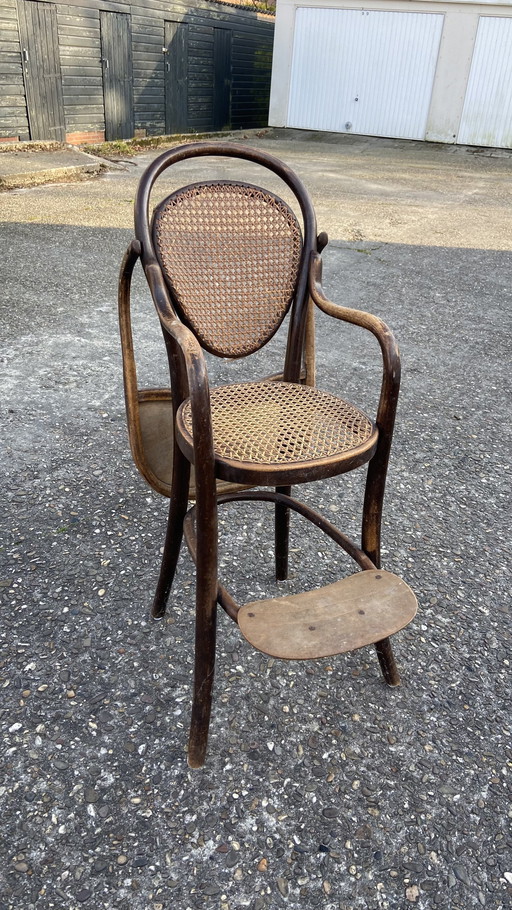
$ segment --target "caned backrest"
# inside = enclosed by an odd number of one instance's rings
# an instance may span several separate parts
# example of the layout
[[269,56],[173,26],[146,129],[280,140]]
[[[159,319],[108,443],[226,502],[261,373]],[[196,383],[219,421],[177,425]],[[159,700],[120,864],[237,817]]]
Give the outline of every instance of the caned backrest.
[[289,309],[295,295],[302,253],[302,234],[296,215],[283,200],[267,191],[249,184],[231,181],[210,181],[193,184],[177,191],[165,199],[154,212],[152,227],[152,237],[155,251],[179,315],[195,334],[203,348],[219,356],[236,358],[252,353],[262,347],[276,332]]

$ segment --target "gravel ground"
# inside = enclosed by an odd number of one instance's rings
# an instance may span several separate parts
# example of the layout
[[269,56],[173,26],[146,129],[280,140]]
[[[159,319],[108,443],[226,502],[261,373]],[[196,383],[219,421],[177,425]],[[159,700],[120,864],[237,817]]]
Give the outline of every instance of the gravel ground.
[[[417,594],[420,607],[416,620],[393,640],[404,683],[397,691],[385,687],[372,649],[307,664],[274,661],[250,649],[227,618],[221,615],[216,688],[207,765],[190,772],[186,760],[192,662],[194,569],[183,553],[167,619],[156,625],[147,620],[165,526],[166,503],[148,489],[131,464],[125,430],[115,301],[118,264],[130,236],[129,217],[136,178],[149,155],[93,183],[19,191],[1,197],[3,246],[2,455],[1,642],[0,910],[103,908],[119,910],[322,908],[328,910],[510,908],[512,885],[510,774],[510,324],[512,243],[502,224],[510,159],[481,158],[404,143],[328,144],[266,141],[304,175],[332,238],[325,254],[325,285],[333,299],[376,312],[393,326],[403,351],[404,380],[385,511],[384,567],[403,576]],[[292,527],[292,578],[278,587],[271,578],[272,511],[269,506],[236,506],[222,513],[222,573],[240,599],[327,583],[344,571],[330,543],[296,519]],[[319,320],[319,383],[371,409],[379,373],[375,343],[358,330]],[[356,536],[362,480],[358,473],[305,490],[302,495]],[[165,366],[159,333],[141,279],[135,287],[136,330],[144,384],[162,383]],[[280,336],[251,368],[255,377],[280,368]],[[230,364],[212,364],[212,381],[227,378]],[[389,180],[402,185],[402,193],[389,193]]]

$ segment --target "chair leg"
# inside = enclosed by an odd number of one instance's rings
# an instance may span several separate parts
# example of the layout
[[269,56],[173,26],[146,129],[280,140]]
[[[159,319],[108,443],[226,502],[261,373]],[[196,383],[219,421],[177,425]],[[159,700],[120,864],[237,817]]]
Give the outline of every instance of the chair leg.
[[[362,534],[362,549],[369,557],[377,568],[381,568],[381,532],[382,514],[389,450],[389,444],[384,444],[369,464],[366,485],[363,511]],[[384,678],[387,684],[392,687],[399,686],[401,682],[389,637],[374,644]]]
[[187,511],[190,470],[190,464],[179,451],[175,451],[174,456],[172,489],[164,548],[158,583],[151,611],[152,618],[156,620],[163,618],[165,614],[168,599],[174,578],[181,547],[183,532],[183,522]]
[[196,569],[196,622],[195,645],[194,686],[188,753],[188,763],[191,768],[201,768],[205,760],[211,711],[215,663],[217,598],[218,587],[217,568],[218,530],[215,482],[212,470],[210,479],[206,469],[200,475],[196,475],[196,540],[197,544]]
[[362,534],[362,549],[369,557],[377,568],[381,568],[381,528],[384,491],[384,479],[376,478],[370,461],[367,478],[363,511]]
[[[281,503],[276,503],[275,510],[275,569],[276,581],[286,580],[288,576],[289,538],[290,516],[290,509]],[[291,496],[291,487],[277,487],[276,492]]]
[[206,590],[201,591],[198,586],[197,603],[194,681],[194,688],[191,721],[188,750],[188,763],[191,768],[201,768],[205,761],[211,712],[215,664],[216,630],[216,593]]
[[399,686],[401,682],[400,677],[394,657],[389,637],[376,643],[375,646],[380,665],[385,681],[389,686],[394,687]]
[[382,513],[391,440],[391,431],[386,434],[382,432],[376,452],[368,465],[363,508],[362,533],[362,549],[369,557],[377,568],[381,567],[380,557]]

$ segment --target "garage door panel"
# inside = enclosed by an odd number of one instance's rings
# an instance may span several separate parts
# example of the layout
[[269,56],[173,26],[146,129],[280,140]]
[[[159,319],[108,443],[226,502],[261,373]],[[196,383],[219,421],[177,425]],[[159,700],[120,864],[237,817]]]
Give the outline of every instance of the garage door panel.
[[443,23],[443,15],[379,11],[299,8],[296,12],[296,21],[292,67],[288,125],[294,127],[420,139],[424,136]]
[[501,17],[480,17],[471,67],[457,142],[463,144],[505,147],[512,148],[512,19]]

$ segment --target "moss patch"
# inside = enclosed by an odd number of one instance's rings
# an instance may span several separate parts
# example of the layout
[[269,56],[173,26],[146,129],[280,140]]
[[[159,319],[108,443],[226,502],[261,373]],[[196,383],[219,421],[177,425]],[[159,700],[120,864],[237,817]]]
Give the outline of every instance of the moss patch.
[[[179,145],[205,139],[242,137],[247,134],[244,130],[236,133],[219,132],[213,133],[194,133],[152,136],[94,144],[81,145],[83,150],[100,157],[115,159],[134,156],[149,149],[162,148],[170,148]],[[264,135],[265,130],[260,130],[257,135]]]

